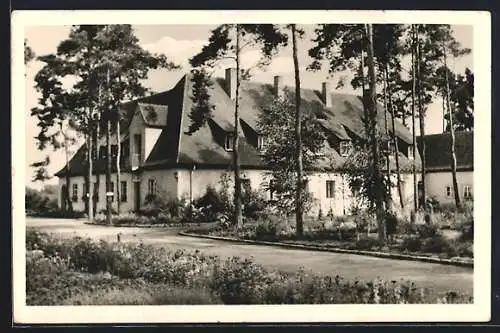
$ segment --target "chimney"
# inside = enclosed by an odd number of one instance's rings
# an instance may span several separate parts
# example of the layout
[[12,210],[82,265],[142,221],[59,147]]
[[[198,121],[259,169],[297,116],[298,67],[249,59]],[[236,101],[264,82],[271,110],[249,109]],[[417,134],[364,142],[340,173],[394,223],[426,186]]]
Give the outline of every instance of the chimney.
[[284,93],[284,89],[283,80],[282,76],[274,76],[274,93],[275,97],[283,97]]
[[226,68],[225,73],[225,77],[226,91],[229,96],[231,100],[234,100],[236,96],[236,68]]
[[323,82],[322,85],[322,95],[323,103],[324,103],[326,107],[331,107],[332,103],[331,91],[330,84],[329,82]]

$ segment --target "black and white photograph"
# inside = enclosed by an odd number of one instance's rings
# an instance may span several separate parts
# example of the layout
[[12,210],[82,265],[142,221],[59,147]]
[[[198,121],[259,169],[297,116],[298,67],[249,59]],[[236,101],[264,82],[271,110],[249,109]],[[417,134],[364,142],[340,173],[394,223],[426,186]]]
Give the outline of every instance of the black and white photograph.
[[490,317],[491,196],[490,16],[487,12],[374,11],[206,11],[15,11],[12,16],[12,144],[14,303],[13,318],[20,323],[183,322],[487,321]]

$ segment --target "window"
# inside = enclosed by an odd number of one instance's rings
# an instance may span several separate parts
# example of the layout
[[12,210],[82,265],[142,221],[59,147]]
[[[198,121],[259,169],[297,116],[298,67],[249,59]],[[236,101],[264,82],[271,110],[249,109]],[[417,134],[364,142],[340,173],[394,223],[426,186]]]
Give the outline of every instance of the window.
[[77,202],[78,200],[78,184],[72,184],[72,200],[73,202]]
[[156,180],[154,179],[149,179],[148,182],[148,193],[149,195],[153,195],[156,194],[157,189],[156,188]]
[[99,200],[99,192],[98,183],[96,182],[94,182],[94,189],[93,187],[94,194],[94,198],[95,202],[98,202]]
[[106,159],[107,154],[106,147],[107,146],[100,146],[99,151],[99,159]]
[[339,149],[341,157],[345,157],[349,155],[352,147],[352,145],[350,141],[340,141]]
[[274,180],[270,180],[269,183],[269,188],[270,200],[274,200],[275,187],[275,183]]
[[[110,195],[112,203],[114,200],[114,182],[109,182],[107,190],[108,193],[112,193],[112,195]],[[108,195],[107,193],[106,195]]]
[[251,190],[251,184],[250,179],[241,179],[241,187],[244,193],[249,193]]
[[450,185],[446,186],[446,196],[448,197],[452,197],[453,193],[453,190],[452,186],[448,186]]
[[265,145],[265,138],[261,135],[258,136],[257,146],[258,150],[263,150]]
[[233,151],[233,143],[234,135],[233,133],[229,133],[226,135],[225,144],[225,150],[228,151]]
[[116,145],[111,145],[111,154],[112,158],[116,158],[118,154],[118,146]]
[[134,134],[133,152],[136,157],[140,160],[142,147],[141,135],[139,134]]
[[127,202],[127,181],[121,181],[120,194],[120,201],[123,202]]
[[468,185],[465,185],[463,189],[463,196],[465,200],[472,200],[472,187]]
[[129,142],[127,141],[126,141],[122,143],[121,150],[121,157],[128,157],[130,152]]
[[331,180],[327,180],[326,183],[326,197],[329,198],[334,198],[335,190],[335,182]]
[[411,145],[409,146],[408,147],[408,153],[407,155],[409,159],[413,160],[414,158],[413,150],[413,146]]

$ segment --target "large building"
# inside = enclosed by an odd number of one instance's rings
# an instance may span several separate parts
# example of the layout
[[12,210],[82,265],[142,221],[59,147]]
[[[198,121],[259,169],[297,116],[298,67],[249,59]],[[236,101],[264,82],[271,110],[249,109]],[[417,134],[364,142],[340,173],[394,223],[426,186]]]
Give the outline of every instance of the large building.
[[[426,196],[434,199],[441,203],[454,203],[455,201],[452,177],[451,160],[451,138],[449,133],[443,133],[424,136],[426,151],[425,149],[426,173],[425,178]],[[473,183],[474,157],[473,150],[474,146],[473,139],[473,132],[460,131],[455,133],[455,152],[457,164],[457,180],[459,192],[461,200],[467,202],[473,202]]]
[[[193,104],[191,74],[187,74],[170,90],[123,104],[124,120],[122,124],[121,183],[115,185],[116,169],[113,161],[112,191],[120,186],[121,198],[113,198],[113,205],[120,199],[122,212],[139,211],[144,204],[147,195],[159,192],[170,198],[184,198],[192,200],[204,194],[208,185],[219,186],[221,177],[225,172],[231,176],[232,154],[233,121],[236,85],[235,69],[227,69],[225,77],[213,79],[213,85],[210,89],[211,102],[215,106],[212,119],[203,127],[191,135],[187,134],[190,123],[189,115]],[[349,151],[353,139],[364,136],[362,100],[359,96],[332,92],[328,82],[318,83],[319,90],[305,89],[301,91],[303,112],[314,112],[319,119],[328,139],[326,143],[338,168],[331,169],[327,172],[316,172],[309,176],[308,187],[316,200],[312,214],[321,209],[325,213],[331,210],[335,214],[346,214],[353,202],[345,177],[340,168]],[[270,180],[268,169],[261,156],[261,151],[267,139],[259,134],[257,123],[259,115],[285,88],[281,77],[275,76],[273,84],[266,84],[243,81],[240,88],[240,147],[241,174],[248,187],[265,189]],[[86,205],[85,177],[87,173],[86,151],[82,146],[68,164],[71,181],[70,195],[75,210],[84,210]],[[105,208],[105,139],[101,138],[98,153],[95,157],[93,182],[95,191],[98,177],[97,200],[98,212]],[[420,167],[419,156],[412,157],[412,135],[397,119],[396,129],[401,167],[415,163]],[[413,176],[405,172],[402,176],[405,200],[409,202],[413,200]],[[61,204],[64,193],[66,167],[58,172]],[[379,112],[379,125],[383,127],[386,121],[390,122],[390,113]],[[116,136],[112,141],[112,154],[116,153]],[[273,193],[267,191],[267,195],[270,200]]]

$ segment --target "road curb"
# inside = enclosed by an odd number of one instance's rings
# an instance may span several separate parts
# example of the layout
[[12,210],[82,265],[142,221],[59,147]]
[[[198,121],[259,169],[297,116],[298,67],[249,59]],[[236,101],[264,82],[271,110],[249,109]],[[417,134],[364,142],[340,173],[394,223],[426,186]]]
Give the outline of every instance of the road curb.
[[[143,225],[137,224],[131,224],[111,225],[88,222],[84,222],[84,224],[89,225],[100,226],[114,228],[121,228],[119,227],[128,228],[134,228],[132,227],[141,228],[185,228],[186,226],[187,225],[173,224],[141,224]],[[198,224],[193,224],[189,226],[192,227],[200,227],[204,225]]]
[[353,250],[309,245],[293,244],[278,242],[251,240],[242,239],[227,237],[206,235],[186,232],[179,232],[179,235],[184,236],[226,241],[231,242],[244,243],[256,245],[264,245],[281,247],[313,251],[317,251],[339,253],[361,255],[369,256],[388,259],[401,260],[416,261],[439,264],[473,268],[474,266],[473,261],[460,260],[444,259],[432,257],[420,256],[393,253],[358,250]]

